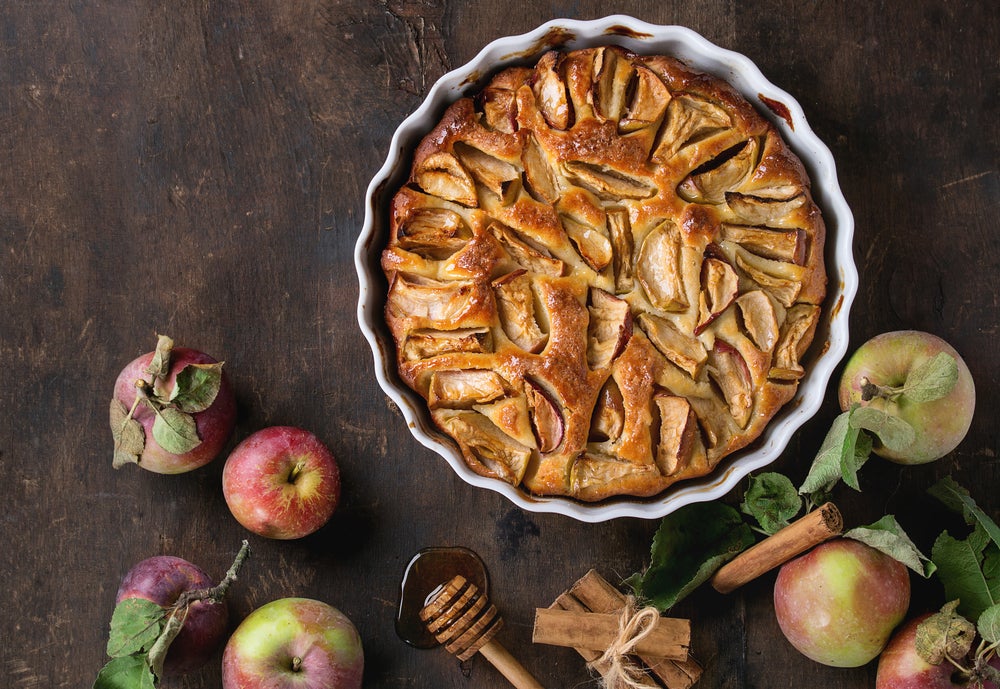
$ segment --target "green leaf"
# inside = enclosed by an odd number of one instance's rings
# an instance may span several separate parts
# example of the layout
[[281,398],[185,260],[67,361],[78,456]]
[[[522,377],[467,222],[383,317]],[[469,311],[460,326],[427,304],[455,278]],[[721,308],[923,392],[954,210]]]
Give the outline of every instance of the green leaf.
[[915,644],[918,655],[929,664],[937,665],[945,661],[949,657],[957,661],[965,658],[971,649],[975,636],[975,626],[956,612],[959,601],[955,600],[944,605],[939,612],[931,615],[918,625],[915,640]]
[[152,428],[152,434],[157,443],[165,450],[171,453],[179,455],[190,451],[199,445],[201,441],[197,433],[196,423],[191,415],[171,407],[166,407],[156,412],[157,415]]
[[946,507],[962,514],[967,523],[971,525],[979,525],[996,545],[1000,548],[1000,528],[977,504],[968,491],[949,476],[941,479],[929,489],[928,493],[942,502]]
[[156,640],[162,630],[166,617],[166,611],[159,605],[143,598],[126,598],[116,605],[111,619],[107,653],[110,657],[119,657],[147,651]]
[[860,490],[857,473],[870,456],[872,445],[871,438],[865,434],[851,422],[853,416],[861,409],[856,405],[835,418],[803,483],[799,488],[799,494],[812,495],[829,493],[838,482],[842,480],[855,490]]
[[922,554],[899,524],[893,515],[886,515],[874,523],[867,526],[857,527],[846,532],[843,536],[862,542],[891,557],[902,563],[925,578],[929,578],[936,570],[935,563]]
[[789,521],[798,513],[802,506],[802,500],[789,478],[777,472],[766,472],[750,478],[750,485],[744,495],[744,499],[740,506],[741,511],[757,520],[762,530],[769,535],[773,534],[788,525]]
[[153,689],[157,686],[155,678],[148,666],[144,655],[131,655],[114,658],[101,669],[94,684],[92,689]]
[[872,436],[861,431],[853,440],[853,447],[849,448],[845,447],[845,453],[841,461],[841,477],[847,485],[857,491],[861,490],[857,473],[870,457],[873,446]]
[[188,364],[178,372],[168,401],[180,410],[187,413],[196,413],[208,409],[214,401],[219,391],[221,384],[223,362],[204,364]]
[[666,611],[705,581],[723,564],[754,543],[753,533],[734,508],[718,501],[686,505],[663,519],[653,539],[650,565],[644,572],[633,574],[626,582],[640,598],[662,611]]
[[169,374],[171,354],[174,344],[173,340],[169,337],[164,335],[158,335],[158,340],[155,351],[150,363],[144,371],[155,378],[164,378]]
[[112,399],[110,405],[110,423],[114,444],[113,467],[117,469],[129,463],[138,463],[145,446],[145,433],[141,424],[131,416],[125,406],[116,399]]
[[958,380],[958,370],[957,359],[946,352],[941,352],[916,367],[910,372],[903,387],[903,396],[908,400],[914,402],[928,402],[942,398],[951,392]]
[[992,644],[1000,642],[1000,605],[994,605],[984,610],[980,616],[977,623],[977,628],[981,637],[988,643]]
[[911,446],[915,440],[916,436],[914,429],[909,423],[902,419],[870,406],[857,408],[852,415],[850,421],[853,427],[869,431],[877,436],[883,445],[891,450],[900,452]]
[[977,619],[988,608],[1000,602],[1000,556],[995,545],[990,547],[991,553],[987,553],[982,546],[989,541],[971,536],[965,540],[957,540],[946,531],[938,536],[932,548],[931,558],[937,567],[937,574],[944,587],[946,596],[950,600],[960,600],[959,609],[968,619]]

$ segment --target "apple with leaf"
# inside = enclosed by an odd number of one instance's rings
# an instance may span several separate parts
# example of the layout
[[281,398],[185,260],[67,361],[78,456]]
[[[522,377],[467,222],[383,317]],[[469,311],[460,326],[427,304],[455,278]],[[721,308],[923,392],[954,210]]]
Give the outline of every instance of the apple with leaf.
[[977,505],[969,492],[949,476],[932,486],[929,493],[950,509],[961,515],[971,530],[964,538],[955,537],[948,531],[941,532],[933,544],[931,556],[948,602],[936,613],[917,617],[898,632],[880,658],[876,682],[876,689],[944,689],[948,687],[967,687],[971,689],[998,689],[1000,682],[1000,526]]
[[111,621],[107,650],[111,660],[99,671],[93,689],[153,689],[164,676],[181,675],[203,666],[223,641],[228,630],[228,614],[225,598],[249,552],[248,542],[244,541],[232,564],[217,586],[198,565],[178,557],[163,555],[150,557],[136,564],[121,580]]
[[126,365],[115,381],[110,408],[110,422],[114,444],[114,468],[133,463],[155,473],[168,474],[183,473],[203,466],[218,456],[232,432],[236,418],[235,396],[222,370],[223,364],[200,351],[176,346],[170,337],[160,334],[155,351],[144,354]]
[[975,386],[967,365],[955,349],[941,338],[926,332],[908,330],[883,333],[864,343],[849,359],[841,378],[838,395],[841,408],[846,414],[855,408],[853,423],[874,433],[878,437],[872,449],[877,455],[904,465],[924,464],[939,459],[955,449],[969,431],[975,408]]

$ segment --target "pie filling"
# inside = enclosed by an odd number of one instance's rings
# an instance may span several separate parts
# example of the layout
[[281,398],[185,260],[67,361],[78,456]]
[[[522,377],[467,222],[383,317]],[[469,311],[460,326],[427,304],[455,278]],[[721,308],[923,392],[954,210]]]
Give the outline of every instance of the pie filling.
[[615,496],[653,496],[676,482],[709,474],[723,457],[754,442],[778,410],[792,398],[804,370],[801,361],[814,336],[826,288],[823,221],[802,165],[769,122],[727,83],[666,56],[639,56],[611,46],[545,54],[534,67],[507,68],[476,95],[455,102],[415,150],[411,176],[391,201],[390,238],[381,260],[389,285],[385,316],[395,342],[400,377],[426,400],[433,422],[456,442],[470,468],[538,495],[561,495],[592,502]]

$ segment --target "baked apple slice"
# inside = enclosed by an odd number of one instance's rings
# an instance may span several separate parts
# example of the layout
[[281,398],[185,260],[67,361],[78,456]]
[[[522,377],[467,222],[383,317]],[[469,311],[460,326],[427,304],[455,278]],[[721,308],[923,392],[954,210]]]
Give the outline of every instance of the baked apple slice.
[[599,393],[591,418],[591,424],[588,441],[598,443],[608,441],[614,442],[620,437],[624,428],[625,416],[624,401],[619,387],[613,377],[609,377]]
[[645,236],[636,261],[636,274],[650,301],[656,308],[669,312],[686,310],[690,304],[681,270],[683,240],[677,227],[672,221],[664,221]]
[[535,314],[535,299],[531,281],[524,270],[518,270],[501,277],[492,282],[502,329],[509,339],[517,346],[527,352],[536,353],[543,349],[548,340],[548,335],[541,330]]
[[660,430],[655,458],[656,464],[663,475],[670,476],[685,468],[694,452],[699,441],[699,434],[697,418],[688,400],[683,397],[662,393],[655,396],[654,400],[660,419]]
[[556,449],[562,442],[565,426],[563,417],[550,392],[545,389],[542,385],[530,378],[526,378],[524,390],[531,413],[531,419],[538,448],[540,452],[547,453]]
[[407,361],[419,360],[452,353],[483,353],[489,351],[491,347],[491,334],[489,328],[485,327],[478,328],[464,328],[448,331],[429,329],[415,329],[406,339],[402,349],[403,359]]
[[720,388],[731,413],[738,426],[744,429],[749,421],[753,406],[752,382],[748,365],[742,355],[736,348],[720,339],[716,339],[714,347],[710,352],[707,369],[710,376]]
[[442,260],[448,258],[465,246],[472,237],[472,232],[458,213],[446,208],[426,207],[416,209],[398,226],[396,236],[398,245],[406,250],[432,260]]
[[466,369],[464,370],[439,370],[432,374],[427,398],[430,409],[445,408],[470,408],[475,404],[482,404],[490,402],[506,395],[506,388],[503,378],[493,371],[481,369]]
[[699,297],[699,321],[694,330],[694,334],[698,335],[702,332],[722,313],[734,302],[739,294],[739,281],[736,272],[728,262],[720,258],[710,257],[704,260],[702,264],[701,279],[702,287]]
[[533,455],[532,449],[523,445],[504,433],[482,414],[471,411],[465,412],[435,413],[435,418],[445,431],[457,441],[464,454],[482,466],[487,473],[514,485],[519,485]]
[[440,151],[430,155],[415,167],[414,182],[427,193],[472,208],[478,207],[478,199],[473,179],[455,156],[447,152]]
[[624,350],[632,334],[632,312],[627,302],[599,288],[591,287],[589,295],[589,321],[587,333],[587,360],[591,369],[596,370],[607,368]]
[[698,377],[708,357],[707,351],[701,341],[680,331],[670,320],[648,313],[641,313],[638,318],[640,326],[654,347],[670,361],[690,375],[693,379]]

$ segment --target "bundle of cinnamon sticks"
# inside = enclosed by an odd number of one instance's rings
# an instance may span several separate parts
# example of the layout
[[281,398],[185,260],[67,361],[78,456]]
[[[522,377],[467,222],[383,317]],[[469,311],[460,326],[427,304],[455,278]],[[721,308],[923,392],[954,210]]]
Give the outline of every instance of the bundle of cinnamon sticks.
[[[533,642],[575,648],[594,670],[607,680],[614,661],[606,656],[605,651],[619,639],[622,625],[622,612],[629,600],[594,570],[590,570],[548,608],[536,609]],[[702,668],[688,653],[691,633],[689,620],[659,617],[650,630],[631,650],[642,670],[637,679],[637,686],[674,689],[689,689],[701,675]],[[606,689],[620,689],[620,686],[609,686],[605,683]]]

